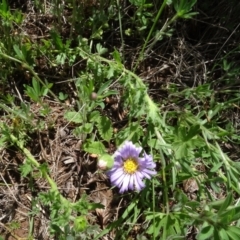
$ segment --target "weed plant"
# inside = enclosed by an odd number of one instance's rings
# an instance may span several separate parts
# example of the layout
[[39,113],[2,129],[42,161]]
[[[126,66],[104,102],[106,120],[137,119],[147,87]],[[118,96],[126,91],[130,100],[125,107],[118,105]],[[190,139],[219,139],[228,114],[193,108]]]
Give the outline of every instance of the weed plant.
[[[29,1],[26,11],[4,0],[0,0],[0,33],[1,37],[0,50],[0,150],[1,154],[0,165],[0,206],[5,207],[4,197],[12,198],[16,206],[12,208],[12,212],[26,204],[12,189],[24,185],[30,200],[24,214],[28,227],[25,233],[21,232],[21,221],[6,211],[2,211],[0,227],[0,240],[11,235],[17,239],[128,239],[209,239],[236,240],[240,238],[240,213],[239,196],[240,192],[239,134],[238,112],[239,108],[239,65],[233,61],[239,53],[239,47],[235,47],[227,53],[223,52],[225,45],[208,61],[212,64],[199,63],[204,69],[199,81],[194,53],[189,53],[179,36],[179,25],[191,25],[198,13],[198,0],[174,0],[152,1],[142,0],[118,1],[56,1]],[[110,184],[105,172],[97,169],[97,161],[105,156],[107,162],[124,141],[131,141],[152,155],[156,166],[157,175],[151,180],[145,180],[146,187],[140,192],[134,191],[121,194]],[[177,38],[180,52],[185,54],[177,56],[177,52],[168,53],[157,63],[157,51],[169,41],[173,45]],[[149,75],[157,67],[167,82],[159,84],[159,79],[151,81],[141,74],[143,70]],[[68,173],[67,182],[73,184],[77,193],[71,197],[65,192],[61,179]],[[187,71],[193,84],[182,81],[188,53],[193,61]],[[105,197],[92,197],[95,192],[102,192],[97,186],[104,181]],[[73,150],[68,143],[73,140],[78,143]],[[39,228],[44,228],[45,236],[40,236]],[[43,136],[49,139],[43,144]],[[46,223],[38,221],[42,217]],[[65,154],[70,158],[61,158]]]

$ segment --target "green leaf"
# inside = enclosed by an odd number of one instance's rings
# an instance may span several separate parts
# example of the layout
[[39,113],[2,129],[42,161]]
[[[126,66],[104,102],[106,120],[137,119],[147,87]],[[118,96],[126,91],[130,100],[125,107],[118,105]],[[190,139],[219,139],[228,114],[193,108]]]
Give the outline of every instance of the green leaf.
[[64,45],[60,36],[57,32],[53,31],[51,31],[50,34],[54,44],[55,44],[56,49],[58,50],[62,50],[63,52],[64,48]]
[[88,134],[92,132],[93,130],[93,123],[87,123],[83,124],[83,125],[76,128],[75,129],[75,133],[76,131],[77,135],[86,134]]
[[2,12],[3,13],[7,13],[8,11],[8,5],[6,0],[2,0],[0,4],[0,9]]
[[114,68],[110,66],[110,67],[107,73],[107,77],[106,75],[107,79],[113,78],[112,77],[114,76],[114,74],[115,69]]
[[71,122],[77,123],[81,123],[83,122],[83,118],[81,113],[79,112],[73,111],[69,111],[64,114],[64,118]]
[[228,194],[220,209],[219,210],[218,214],[219,213],[220,214],[228,208],[232,202],[233,199],[232,194],[231,192],[230,194]]
[[174,7],[176,11],[178,16],[184,18],[190,18],[188,17],[192,14],[197,14],[195,13],[189,13],[192,9],[192,7],[196,4],[197,0],[173,0]]
[[145,99],[148,104],[149,109],[148,110],[147,120],[153,123],[156,123],[161,122],[159,111],[159,108],[157,106],[149,97],[145,96]]
[[99,133],[104,140],[108,142],[111,140],[113,132],[113,129],[111,125],[111,121],[105,116],[101,116],[97,124],[97,126]]
[[219,168],[223,165],[223,161],[220,162],[213,166],[213,168],[211,168],[210,172],[215,173],[216,173]]
[[41,92],[39,81],[37,81],[33,76],[32,81],[33,88],[38,96],[40,96],[40,92]]
[[2,135],[0,139],[0,148],[1,148],[5,147],[6,144],[8,139],[6,136]]
[[84,133],[91,133],[93,130],[93,124],[91,123],[86,123],[83,125],[83,129]]
[[17,55],[19,59],[25,61],[25,56],[24,56],[22,51],[20,49],[18,45],[13,45],[14,50]]
[[22,165],[21,165],[19,169],[20,169],[21,173],[22,176],[25,177],[31,172],[32,172],[33,169],[31,165],[27,159],[26,163],[25,163]]
[[101,142],[95,141],[96,142],[92,141],[87,141],[89,142],[84,143],[83,148],[84,151],[88,152],[88,153],[101,155],[107,152],[105,147]]
[[85,216],[78,216],[80,217],[76,217],[74,221],[74,227],[75,231],[80,232],[81,232],[87,228],[87,224],[88,224],[87,220]]
[[62,93],[64,92],[59,92],[59,96],[58,96],[61,101],[63,101],[67,99],[68,98],[68,94]]
[[226,200],[222,199],[221,200],[213,201],[214,202],[209,202],[208,205],[213,208],[219,210],[224,202]]
[[176,159],[180,159],[185,157],[189,155],[188,154],[192,153],[191,152],[187,144],[179,141],[177,142],[173,142],[172,145],[173,150],[175,153]]
[[99,121],[100,117],[100,115],[99,111],[94,111],[90,113],[89,120],[91,122],[95,122]]
[[147,233],[152,235],[153,233],[156,236],[157,233],[159,233],[162,227],[163,226],[167,224],[167,219],[165,215],[163,218],[162,216],[162,220],[160,217],[158,217],[155,219],[155,223],[150,225],[151,226],[147,229]]
[[42,176],[44,176],[49,173],[49,169],[47,163],[44,163],[39,166],[39,170]]
[[197,240],[205,240],[211,237],[214,231],[214,227],[213,226],[209,226],[209,225],[201,229],[201,231],[197,236]]
[[240,206],[238,206],[233,208],[232,208],[228,210],[227,210],[221,214],[220,215],[221,223],[228,224],[232,222],[240,219]]
[[108,49],[103,47],[102,46],[100,43],[97,43],[96,48],[99,55],[102,55],[108,52]]
[[221,228],[218,232],[219,236],[221,240],[229,240],[229,238],[227,234],[227,233],[224,228]]
[[104,94],[105,96],[104,92],[109,92],[109,89],[108,89],[110,85],[112,82],[112,80],[110,80],[102,84],[97,92],[98,95],[103,95]]
[[114,60],[119,64],[121,64],[121,57],[119,52],[115,49],[112,55],[113,55]]
[[200,129],[200,126],[198,125],[195,125],[191,126],[187,135],[185,136],[184,141],[188,141],[198,134]]
[[228,225],[227,230],[228,235],[230,233],[236,235],[234,236],[238,236],[239,237],[235,240],[238,240],[240,237],[240,228],[235,226],[229,226]]
[[230,239],[235,240],[239,240],[240,236],[240,235],[238,235],[234,232],[232,232],[228,227],[226,231],[226,232],[230,238]]

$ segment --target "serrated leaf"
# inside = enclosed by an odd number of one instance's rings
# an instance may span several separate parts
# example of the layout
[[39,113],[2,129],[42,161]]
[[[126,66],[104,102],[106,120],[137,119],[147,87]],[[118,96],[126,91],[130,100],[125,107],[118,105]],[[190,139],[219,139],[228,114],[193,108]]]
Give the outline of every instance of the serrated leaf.
[[97,126],[99,133],[104,140],[108,142],[111,140],[113,132],[113,129],[111,125],[111,121],[106,117],[105,116],[101,116],[98,122]]
[[27,160],[26,163],[20,166],[21,175],[24,177],[26,177],[31,171],[32,173],[32,169],[33,169],[31,165]]
[[64,115],[64,118],[69,121],[71,122],[78,123],[82,123],[83,121],[82,115],[78,112],[72,111],[68,111],[70,112],[66,112]]
[[158,107],[157,106],[149,97],[145,97],[145,99],[148,104],[148,109],[147,120],[153,122],[151,123],[156,123],[161,122],[159,111]]
[[83,145],[83,150],[89,153],[94,154],[101,155],[107,152],[105,147],[101,142],[95,141],[93,141],[89,142],[91,141],[87,142]]
[[119,64],[121,64],[121,57],[119,52],[115,49],[113,53],[112,54],[115,61]]

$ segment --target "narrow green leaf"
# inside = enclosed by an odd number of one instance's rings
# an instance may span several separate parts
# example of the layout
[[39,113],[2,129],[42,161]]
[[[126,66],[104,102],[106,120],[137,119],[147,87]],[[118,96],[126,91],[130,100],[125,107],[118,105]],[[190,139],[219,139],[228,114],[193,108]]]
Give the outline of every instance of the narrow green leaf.
[[33,88],[38,96],[40,96],[40,85],[38,81],[37,81],[33,76],[32,81]]
[[108,81],[103,84],[102,84],[97,93],[98,95],[102,95],[105,90],[109,87],[112,82],[110,79],[109,81]]
[[220,214],[227,209],[232,202],[233,199],[232,194],[231,192],[230,194],[228,194],[225,200],[221,206],[221,208],[219,210],[219,214]]
[[236,206],[238,207],[235,207],[231,209],[227,210],[221,214],[220,215],[221,222],[225,224],[228,224],[232,222],[240,219],[240,206]]
[[191,126],[187,135],[184,139],[184,141],[188,141],[198,134],[200,129],[200,126],[198,125],[195,125]]
[[53,31],[50,32],[51,38],[52,38],[56,48],[59,50],[64,50],[64,45],[60,36],[57,32]]
[[214,208],[215,209],[220,209],[225,200],[224,199],[220,199],[222,200],[219,200],[208,203],[209,206]]
[[[158,235],[160,231],[163,226],[166,225],[167,221],[166,215],[164,214],[163,216],[159,217],[159,216],[155,218],[155,224],[151,224],[147,231],[147,233],[152,235],[153,233],[156,237],[157,233]],[[155,217],[153,216],[152,216],[153,218]]]
[[213,166],[213,168],[211,168],[210,172],[214,172],[213,173],[217,172],[218,169],[223,165],[223,161],[220,162]]
[[2,13],[7,13],[8,9],[8,5],[6,0],[2,0],[1,5],[0,3],[1,10],[4,12]]

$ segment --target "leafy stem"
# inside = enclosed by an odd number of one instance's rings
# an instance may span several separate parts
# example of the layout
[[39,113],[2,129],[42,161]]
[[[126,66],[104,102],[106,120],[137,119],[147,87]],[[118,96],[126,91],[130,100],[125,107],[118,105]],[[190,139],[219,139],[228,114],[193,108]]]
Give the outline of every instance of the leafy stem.
[[[175,14],[172,19],[165,24],[164,25],[160,31],[158,32],[157,36],[155,36],[154,40],[150,44],[146,51],[145,50],[146,46],[146,43],[147,45],[148,41],[146,41],[143,47],[137,63],[138,64],[141,59],[142,59],[144,50],[145,52],[144,56],[145,55],[147,55],[152,48],[153,48],[156,43],[164,33],[171,24],[179,18],[179,15],[177,14]],[[135,70],[137,66],[137,65],[136,65]]]
[[15,144],[24,154],[32,165],[36,167],[40,171],[42,175],[48,182],[50,186],[52,191],[56,193],[55,194],[60,196],[60,201],[61,199],[62,203],[66,203],[69,201],[63,197],[59,192],[57,186],[57,185],[54,181],[47,173],[45,169],[41,169],[41,166],[33,156],[28,149],[27,149],[23,146],[23,142],[18,140],[13,134],[8,134],[8,136],[13,144]]
[[139,56],[136,62],[136,64],[134,70],[135,71],[137,67],[143,56],[143,54],[148,43],[152,35],[154,29],[161,15],[163,10],[165,7],[167,3],[167,0],[164,0],[164,1],[161,6],[156,17],[155,16],[155,20],[149,32],[146,40],[143,46]]
[[[40,82],[44,87],[48,88],[46,84],[40,79],[38,75],[33,69],[33,68],[26,63],[21,61],[18,59],[10,56],[0,51],[0,56],[4,58],[18,63],[21,64],[22,67],[26,69],[34,76],[36,80]],[[56,95],[49,89],[50,90],[48,90],[52,97],[58,102],[60,102],[60,101]]]

